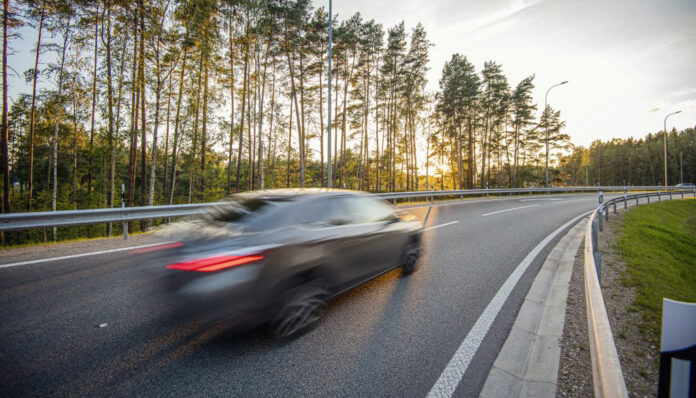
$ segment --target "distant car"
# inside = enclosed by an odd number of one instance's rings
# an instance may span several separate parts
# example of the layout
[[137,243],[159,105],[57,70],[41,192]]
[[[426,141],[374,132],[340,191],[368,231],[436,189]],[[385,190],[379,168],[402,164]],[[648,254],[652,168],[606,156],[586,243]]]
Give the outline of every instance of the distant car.
[[691,188],[696,187],[693,183],[681,183],[674,186],[679,187],[686,187]]
[[176,224],[170,227],[169,234],[179,238],[175,244],[167,244],[165,252],[168,289],[179,297],[184,305],[199,312],[203,311],[214,319],[234,319],[239,322],[270,323],[272,334],[281,338],[293,336],[306,330],[320,318],[327,300],[397,267],[402,267],[404,274],[414,272],[420,251],[422,223],[401,219],[389,203],[361,192],[337,190],[272,190],[239,194],[201,220]]

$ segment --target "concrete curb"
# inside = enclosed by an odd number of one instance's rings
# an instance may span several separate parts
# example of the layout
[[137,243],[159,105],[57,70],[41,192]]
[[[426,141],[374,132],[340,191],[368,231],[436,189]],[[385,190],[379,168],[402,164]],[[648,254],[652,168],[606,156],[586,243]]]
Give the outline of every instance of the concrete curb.
[[490,371],[479,397],[556,397],[557,381],[561,350],[560,343],[562,338],[569,284],[575,257],[584,236],[586,222],[581,221],[571,228],[567,234],[556,244],[544,262],[531,287],[521,307],[510,333]]

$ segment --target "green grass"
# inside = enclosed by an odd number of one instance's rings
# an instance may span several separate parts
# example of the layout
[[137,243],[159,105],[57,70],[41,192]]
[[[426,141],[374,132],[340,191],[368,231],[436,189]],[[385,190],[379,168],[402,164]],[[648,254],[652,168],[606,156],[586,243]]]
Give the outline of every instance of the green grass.
[[636,298],[634,304],[642,314],[644,323],[638,326],[640,330],[650,332],[656,336],[660,336],[663,297],[686,302],[696,302],[696,200],[691,200],[667,201],[636,207],[628,212],[619,231],[618,248],[622,258],[628,266],[624,278],[625,284],[636,287]]

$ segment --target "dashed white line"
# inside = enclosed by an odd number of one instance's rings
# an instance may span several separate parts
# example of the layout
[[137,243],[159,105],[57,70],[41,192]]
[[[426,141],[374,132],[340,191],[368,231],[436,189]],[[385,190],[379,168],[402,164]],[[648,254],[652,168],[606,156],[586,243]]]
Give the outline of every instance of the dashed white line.
[[427,231],[438,228],[454,224],[459,222],[460,221],[456,220],[454,221],[453,221],[437,225],[429,227],[423,229],[424,232]]
[[538,204],[534,205],[531,205],[518,207],[506,209],[488,213],[482,214],[483,217],[487,216],[501,213],[515,210],[533,207],[537,206],[541,206]]
[[161,242],[143,245],[126,247],[122,248],[101,251],[95,252],[83,253],[58,257],[41,259],[24,261],[20,262],[10,263],[4,264],[0,264],[0,269],[5,268],[24,265],[47,262],[64,260],[68,259],[84,257],[88,256],[95,255],[105,254],[144,248],[160,245],[175,243],[172,241],[168,241],[166,242]]
[[554,202],[554,204],[560,204],[572,202],[583,201],[592,200],[596,198],[582,198],[584,199],[580,199],[566,200],[558,202]]
[[563,199],[553,198],[535,198],[533,199],[521,199],[520,202],[537,201],[559,201]]
[[451,398],[464,375],[470,363],[491,326],[508,297],[529,266],[546,245],[565,229],[591,212],[586,212],[572,219],[554,231],[538,244],[519,264],[500,288],[460,345],[436,382],[428,393],[427,398]]

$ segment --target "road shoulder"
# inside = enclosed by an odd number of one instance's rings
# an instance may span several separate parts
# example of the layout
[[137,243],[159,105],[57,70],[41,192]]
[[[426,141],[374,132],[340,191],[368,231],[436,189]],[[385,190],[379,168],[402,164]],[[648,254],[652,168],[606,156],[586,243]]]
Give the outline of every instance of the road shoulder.
[[584,218],[574,226],[559,241],[548,255],[534,281],[522,305],[510,333],[490,371],[480,395],[484,397],[519,396],[556,397],[557,379],[561,349],[560,342],[563,331],[568,290],[573,264],[582,240],[586,222]]

